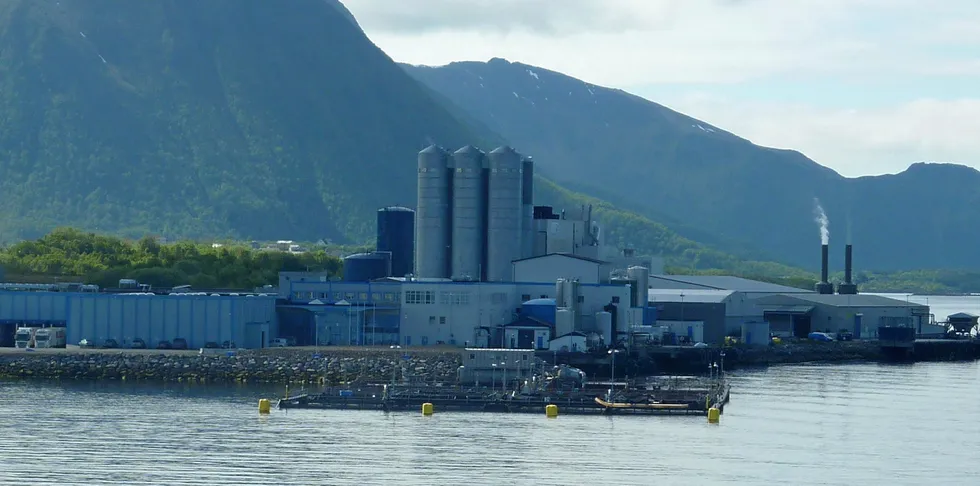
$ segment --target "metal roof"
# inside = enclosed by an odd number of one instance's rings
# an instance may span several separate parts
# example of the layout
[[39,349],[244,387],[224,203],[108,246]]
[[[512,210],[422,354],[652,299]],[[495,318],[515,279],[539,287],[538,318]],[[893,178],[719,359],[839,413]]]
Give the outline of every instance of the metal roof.
[[560,256],[575,259],[586,261],[599,264],[605,264],[610,263],[606,261],[583,256],[569,253],[550,253],[548,254],[523,258],[512,261],[514,262],[518,262],[549,257],[556,256]]
[[648,302],[707,303],[723,303],[735,293],[735,291],[729,290],[701,289],[650,289],[648,292]]
[[732,276],[718,276],[710,275],[698,276],[676,275],[653,275],[652,278],[699,286],[706,289],[727,290],[742,292],[795,293],[811,294],[813,291],[753,280]]
[[765,306],[763,313],[765,314],[769,313],[802,315],[809,314],[815,307],[811,305],[775,305],[773,306]]
[[789,305],[778,303],[781,301],[785,302],[785,299],[793,299],[797,301],[808,302],[835,307],[894,307],[917,308],[927,308],[928,306],[912,302],[884,297],[876,295],[862,294],[851,295],[829,294],[822,294],[812,293],[810,294],[800,294],[764,297],[758,299],[760,304],[766,306],[765,302],[770,301],[777,305]]

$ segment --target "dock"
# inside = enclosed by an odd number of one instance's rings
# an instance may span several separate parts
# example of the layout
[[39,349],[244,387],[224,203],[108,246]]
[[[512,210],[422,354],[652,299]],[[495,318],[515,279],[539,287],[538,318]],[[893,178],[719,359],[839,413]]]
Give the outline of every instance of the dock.
[[585,387],[571,390],[535,390],[529,389],[505,391],[486,387],[462,387],[439,385],[375,385],[351,389],[339,387],[328,388],[318,393],[279,398],[277,405],[278,409],[311,409],[397,411],[417,411],[427,403],[440,412],[479,412],[544,414],[549,405],[557,406],[561,414],[585,415],[707,415],[712,407],[721,412],[730,398],[730,387],[725,380],[690,379],[657,380],[620,388]]

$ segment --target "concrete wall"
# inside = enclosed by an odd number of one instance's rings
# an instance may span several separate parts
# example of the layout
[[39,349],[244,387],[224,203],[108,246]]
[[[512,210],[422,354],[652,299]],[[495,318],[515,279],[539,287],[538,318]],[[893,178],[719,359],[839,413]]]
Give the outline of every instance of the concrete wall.
[[595,284],[600,283],[599,272],[600,263],[589,261],[562,255],[549,255],[541,257],[514,262],[514,281],[538,283],[553,282],[560,278],[571,279],[579,279],[581,283],[588,283]]

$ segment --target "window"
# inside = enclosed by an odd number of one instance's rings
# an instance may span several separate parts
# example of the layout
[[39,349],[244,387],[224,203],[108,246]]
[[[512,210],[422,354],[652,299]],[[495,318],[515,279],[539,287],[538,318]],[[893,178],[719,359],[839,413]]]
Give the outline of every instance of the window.
[[405,304],[435,304],[435,298],[434,291],[419,291],[411,290],[405,292]]
[[443,305],[469,305],[470,301],[470,292],[440,292],[440,303]]
[[382,299],[382,294],[378,292],[374,292],[372,295],[372,300],[377,301],[383,300]]
[[619,303],[620,301],[620,297],[618,296],[613,296],[612,299],[612,303]]
[[577,302],[580,303],[584,303],[584,297],[583,295],[579,295],[578,297],[577,295]]
[[429,324],[431,325],[435,325],[436,321],[436,317],[434,316],[429,316]]
[[548,296],[544,294],[542,294],[541,293],[540,298],[544,299],[549,297]]
[[328,294],[325,292],[320,292],[318,298],[323,299],[324,299],[328,298]]
[[394,302],[398,299],[395,298],[395,294],[391,292],[389,292],[384,294],[384,300],[390,302]]
[[366,301],[368,297],[368,294],[365,292],[361,292],[359,295],[360,302],[361,301]]
[[530,294],[522,294],[522,298],[521,296],[522,301],[526,302],[526,301],[530,300]]
[[475,354],[472,354],[471,352],[470,356],[470,360],[475,360]]
[[355,293],[353,292],[346,292],[344,296],[344,299],[350,302],[351,301],[353,301],[355,297]]
[[446,317],[444,316],[440,316],[439,321],[440,325],[445,325],[447,321]]
[[339,292],[335,292],[334,295],[334,300],[338,301],[343,299],[343,294]]

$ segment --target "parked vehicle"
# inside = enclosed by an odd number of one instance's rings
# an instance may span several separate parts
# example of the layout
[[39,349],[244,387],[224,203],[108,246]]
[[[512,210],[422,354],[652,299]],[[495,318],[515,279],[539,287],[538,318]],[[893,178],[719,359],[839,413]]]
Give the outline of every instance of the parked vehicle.
[[67,329],[64,327],[49,327],[38,329],[35,333],[35,348],[66,348],[66,343]]
[[119,347],[119,346],[118,342],[114,339],[110,338],[104,341],[102,347],[106,349],[114,349]]
[[162,341],[159,341],[156,347],[158,349],[168,349],[166,350],[172,349],[172,345],[170,341],[164,340],[160,340]]
[[287,347],[295,345],[295,340],[288,337],[284,338],[280,337],[282,338],[277,338],[273,339],[270,343],[270,347]]
[[220,347],[218,343],[214,342],[206,342],[204,346],[204,348],[211,349],[220,349]]
[[175,338],[172,342],[173,349],[178,350],[184,350],[188,349],[188,344],[185,338]]
[[15,347],[20,348],[35,348],[35,334],[39,327],[19,327],[15,334]]
[[139,338],[135,338],[131,343],[130,347],[133,349],[146,349],[146,345],[145,341]]
[[96,346],[95,342],[87,339],[83,339],[79,342],[78,346],[81,348],[95,348]]

